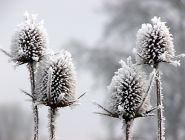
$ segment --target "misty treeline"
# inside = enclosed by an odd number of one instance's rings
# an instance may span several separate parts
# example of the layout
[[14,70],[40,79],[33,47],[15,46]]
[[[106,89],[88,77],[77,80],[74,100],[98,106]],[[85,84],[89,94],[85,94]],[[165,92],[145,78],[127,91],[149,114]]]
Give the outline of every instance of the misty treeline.
[[[16,104],[9,104],[7,105],[2,105],[0,108],[0,129],[0,140],[30,140],[30,137],[32,137],[32,127],[33,127],[31,114],[30,112],[24,113],[26,112],[24,108]],[[40,138],[41,140],[45,140],[46,138],[47,137],[43,134],[41,134]],[[42,121],[41,123],[41,129],[42,127]]]
[[[86,68],[99,78],[95,83],[98,87],[102,88],[102,85],[107,85],[109,84],[114,73],[119,67],[118,61],[131,55],[133,47],[135,47],[136,33],[142,23],[147,23],[154,16],[159,16],[165,21],[169,27],[174,39],[175,48],[177,52],[184,52],[185,36],[185,5],[184,1],[180,0],[120,0],[112,1],[110,0],[105,2],[104,7],[103,13],[108,17],[108,21],[106,24],[102,37],[96,44],[89,46],[83,42],[74,39],[70,41],[62,47],[64,47],[71,51],[73,56],[76,63],[82,66],[82,68]],[[164,85],[163,83],[163,89],[166,93],[164,99],[164,104],[165,108],[164,113],[166,117],[166,139],[171,140],[185,140],[185,134],[183,133],[185,130],[185,120],[183,116],[185,115],[185,97],[184,93],[185,89],[184,84],[185,74],[184,59],[180,62],[182,66],[177,69],[171,66],[163,64],[162,68]],[[151,123],[156,121],[155,118],[149,118],[148,120],[144,119],[149,123],[141,123],[141,124],[134,134],[134,138],[139,139],[146,140],[151,139],[156,139],[155,124]],[[105,126],[107,130],[108,127],[107,134],[107,139],[111,140],[115,140],[122,139],[120,135],[116,134],[114,130],[116,126],[116,122],[109,119],[102,118],[104,123],[110,124]],[[104,86],[105,90],[105,96],[106,94],[106,86]],[[142,127],[144,129],[139,129]]]

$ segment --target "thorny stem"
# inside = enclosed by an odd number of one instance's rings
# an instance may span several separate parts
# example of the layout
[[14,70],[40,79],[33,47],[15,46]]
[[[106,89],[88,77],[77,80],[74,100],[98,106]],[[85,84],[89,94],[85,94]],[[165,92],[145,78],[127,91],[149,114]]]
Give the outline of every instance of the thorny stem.
[[49,111],[49,128],[50,136],[50,140],[55,140],[55,123],[57,111],[57,108],[51,108],[50,106]]
[[38,140],[38,128],[39,120],[38,111],[38,107],[36,105],[35,106],[33,102],[33,108],[34,122],[34,140]]
[[36,104],[35,106],[35,99],[34,95],[35,85],[35,75],[34,77],[35,68],[34,63],[30,63],[29,66],[30,77],[31,87],[31,92],[33,97],[32,102],[33,109],[34,121],[34,140],[38,140],[38,133],[39,125],[38,127],[39,123],[38,108]]
[[131,140],[131,128],[133,121],[134,120],[129,120],[131,121],[126,121],[126,125],[125,134],[125,139],[122,140]]
[[157,107],[158,105],[157,112],[158,128],[158,140],[165,140],[164,134],[165,128],[163,125],[163,117],[164,119],[163,112],[163,106],[162,99],[161,86],[160,75],[158,67],[158,65],[154,68],[156,68],[156,80],[155,78],[156,82],[156,86],[157,92],[156,90],[157,98]]

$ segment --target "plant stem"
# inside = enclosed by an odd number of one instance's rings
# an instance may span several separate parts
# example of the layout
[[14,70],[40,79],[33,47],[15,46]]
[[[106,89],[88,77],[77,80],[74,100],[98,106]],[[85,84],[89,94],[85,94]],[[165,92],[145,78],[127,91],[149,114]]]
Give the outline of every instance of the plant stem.
[[129,120],[131,121],[126,121],[125,137],[127,137],[123,140],[131,140],[131,128],[133,121],[134,120]]
[[33,116],[34,120],[34,140],[38,140],[38,133],[39,125],[38,127],[39,123],[38,108],[36,104],[35,106],[35,97],[34,93],[35,87],[35,72],[34,74],[35,70],[35,65],[34,63],[30,63],[29,66],[30,77],[31,87],[31,92],[33,97],[32,102],[33,115],[35,116]]
[[49,111],[49,128],[50,136],[50,140],[55,140],[55,124],[56,116],[58,109],[56,108],[51,108],[50,106]]
[[33,102],[33,108],[34,122],[34,140],[38,140],[38,128],[39,120],[38,111],[38,107],[36,105],[35,106]]
[[157,114],[158,128],[158,140],[165,140],[164,134],[165,130],[165,127],[163,125],[163,118],[164,120],[163,112],[163,108],[162,97],[161,86],[160,75],[158,65],[154,68],[156,68],[156,86],[157,92],[156,90],[157,100],[157,108],[158,106],[157,110]]

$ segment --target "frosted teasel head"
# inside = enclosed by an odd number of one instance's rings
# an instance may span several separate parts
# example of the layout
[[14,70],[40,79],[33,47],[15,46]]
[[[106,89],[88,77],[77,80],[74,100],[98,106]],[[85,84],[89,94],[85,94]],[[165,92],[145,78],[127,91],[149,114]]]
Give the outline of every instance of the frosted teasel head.
[[134,64],[132,64],[131,58],[128,58],[126,63],[123,61],[119,62],[121,63],[121,67],[115,74],[112,79],[110,86],[108,87],[111,94],[110,112],[114,114],[118,114],[119,118],[123,118],[125,120],[130,120],[144,115],[150,107],[150,105],[149,100],[146,100],[146,82],[144,79],[144,74],[138,72]]
[[62,107],[68,106],[74,103],[75,99],[75,93],[76,79],[74,66],[72,62],[71,54],[69,52],[65,51],[61,51],[61,52],[51,55],[43,57],[43,58],[40,62],[40,64],[37,71],[36,72],[36,80],[35,95],[34,95],[38,103],[43,104],[47,106],[49,106],[53,108]]
[[19,64],[21,64],[35,62],[39,61],[44,54],[45,54],[48,42],[47,34],[45,29],[43,26],[43,21],[39,22],[38,23],[35,15],[31,15],[26,12],[25,13],[24,18],[24,22],[18,25],[12,39],[11,48],[11,54],[12,60]]
[[152,23],[143,24],[141,28],[141,29],[138,30],[137,37],[136,45],[137,49],[136,59],[138,63],[142,63],[152,65],[150,66],[154,66],[160,63],[160,62],[175,63],[178,61],[174,61],[175,56],[175,52],[174,47],[172,35],[169,31],[169,29],[165,24],[165,22],[162,22],[160,18],[158,17],[154,17],[151,21]]

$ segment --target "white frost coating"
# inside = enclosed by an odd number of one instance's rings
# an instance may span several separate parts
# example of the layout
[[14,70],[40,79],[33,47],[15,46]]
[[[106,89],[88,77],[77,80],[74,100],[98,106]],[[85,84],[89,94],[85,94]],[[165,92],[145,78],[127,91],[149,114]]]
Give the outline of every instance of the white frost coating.
[[[75,97],[76,77],[75,69],[73,64],[72,61],[71,54],[66,51],[62,51],[58,53],[45,56],[41,61],[36,73],[36,85],[35,92],[37,99],[37,101],[42,103],[48,106],[62,107],[67,106],[67,105],[70,101],[74,101]],[[48,93],[48,89],[52,89],[51,90],[51,94],[49,96]],[[51,72],[52,70],[52,74],[50,77]],[[48,88],[48,86],[52,86],[50,87]],[[47,81],[52,81],[50,82]],[[50,84],[47,83],[52,83]]]
[[[161,136],[162,136],[162,140],[165,140],[165,122],[164,122],[165,121],[165,116],[164,117],[163,92],[162,92],[162,85],[160,85],[161,86],[161,88],[160,88],[160,93],[161,93],[161,106],[160,107],[161,108],[161,118],[163,119],[161,120],[161,128],[162,128],[162,132],[161,133],[162,133]],[[159,79],[161,81],[161,77],[159,77]],[[162,83],[162,82],[161,82]]]
[[180,66],[181,64],[180,65],[180,60],[177,60],[173,61],[170,63],[176,67]]
[[11,50],[12,60],[16,62],[21,64],[24,63],[28,63],[34,61],[39,61],[41,57],[45,54],[48,44],[48,40],[46,31],[43,25],[43,22],[37,22],[36,16],[35,15],[31,15],[27,12],[25,12],[24,16],[24,20],[21,24],[17,25],[17,27],[15,32],[12,38],[11,46]]
[[136,43],[137,51],[136,59],[138,63],[146,63],[152,65],[156,64],[160,62],[171,62],[175,55],[175,53],[172,35],[170,34],[169,29],[165,24],[165,22],[161,22],[160,18],[159,17],[155,17],[150,21],[153,23],[149,24],[150,23],[144,24],[142,26],[140,30],[139,28],[137,35],[137,39]]
[[161,103],[161,107],[160,105],[161,111],[161,125],[162,131],[161,132],[162,140],[165,140],[165,122],[164,121],[166,120],[163,113],[164,111],[164,107],[162,101]]
[[111,111],[116,113],[120,115],[120,118],[124,117],[133,118],[136,116],[134,115],[142,114],[146,112],[149,108],[150,107],[150,103],[148,103],[146,99],[145,103],[140,107],[140,106],[144,98],[144,97],[146,90],[146,80],[144,79],[145,75],[143,73],[139,73],[136,69],[134,64],[132,63],[131,58],[130,56],[127,60],[127,63],[123,62],[125,61],[120,61],[121,67],[115,74],[112,79],[110,86],[108,88],[112,95],[111,98],[111,102],[110,107]]

